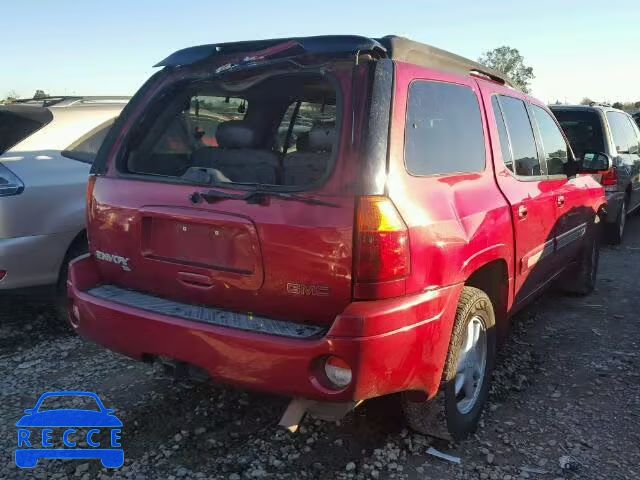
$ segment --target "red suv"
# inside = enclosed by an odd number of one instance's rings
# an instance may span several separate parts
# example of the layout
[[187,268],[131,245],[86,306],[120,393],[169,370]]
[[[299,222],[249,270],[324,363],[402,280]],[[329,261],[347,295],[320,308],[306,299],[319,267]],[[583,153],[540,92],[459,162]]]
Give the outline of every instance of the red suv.
[[452,438],[462,438],[475,428],[487,396],[497,340],[507,328],[508,318],[564,272],[563,288],[585,293],[593,289],[598,261],[597,229],[606,204],[603,189],[588,173],[610,168],[608,156],[586,151],[589,170],[576,162],[559,126],[544,104],[512,88],[502,75],[461,57],[399,37],[330,36],[256,41],[199,46],[174,53],[132,99],[109,134],[94,164],[88,192],[88,234],[91,252],[73,263],[69,279],[69,320],[80,335],[131,357],[198,367],[217,381],[293,397],[282,421],[295,426],[306,411],[334,419],[365,399],[399,392],[409,425],[430,433],[435,419],[444,417]]

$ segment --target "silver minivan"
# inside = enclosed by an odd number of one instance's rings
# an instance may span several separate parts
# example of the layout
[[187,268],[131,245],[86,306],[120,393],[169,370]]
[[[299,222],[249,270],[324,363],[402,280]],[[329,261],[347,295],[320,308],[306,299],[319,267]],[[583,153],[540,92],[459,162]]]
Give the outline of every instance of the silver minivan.
[[0,293],[21,291],[31,287],[53,287],[52,291],[64,300],[67,265],[70,259],[86,251],[85,216],[86,185],[91,164],[107,132],[129,99],[122,97],[57,97],[38,100],[23,101],[0,107]]

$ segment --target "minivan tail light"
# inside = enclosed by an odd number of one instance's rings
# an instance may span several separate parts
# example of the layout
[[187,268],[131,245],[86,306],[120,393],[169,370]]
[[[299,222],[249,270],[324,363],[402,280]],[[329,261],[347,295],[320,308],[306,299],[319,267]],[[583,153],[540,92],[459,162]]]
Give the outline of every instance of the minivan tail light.
[[601,183],[605,188],[605,190],[610,190],[605,187],[615,187],[614,190],[617,189],[618,180],[618,176],[616,167],[615,166],[606,172],[602,174]]
[[1,163],[0,164],[0,197],[5,196],[11,196],[19,194],[24,190],[24,185],[22,182],[14,173]]
[[358,198],[357,213],[354,273],[356,283],[378,283],[402,280],[410,274],[410,258],[408,228],[391,200],[384,196],[363,196]]
[[87,239],[90,250],[91,245],[90,236],[90,218],[92,214],[92,211],[94,199],[94,191],[96,180],[96,175],[90,175],[88,181],[87,187],[86,206],[86,211]]

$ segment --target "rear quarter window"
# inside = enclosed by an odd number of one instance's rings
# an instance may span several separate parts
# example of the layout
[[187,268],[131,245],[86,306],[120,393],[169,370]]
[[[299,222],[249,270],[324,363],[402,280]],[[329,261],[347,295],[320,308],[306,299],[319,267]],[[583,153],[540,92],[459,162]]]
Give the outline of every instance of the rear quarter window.
[[17,113],[5,111],[0,111],[0,154],[5,152],[15,145],[19,143],[43,127],[51,121],[52,117],[51,113],[43,108],[42,115],[23,116]]
[[466,86],[430,81],[416,81],[410,84],[405,136],[405,164],[409,173],[419,176],[480,172],[485,169],[485,143],[479,103],[476,95],[472,89]]
[[62,155],[68,158],[91,164],[94,161],[98,151],[116,118],[112,118],[92,130],[81,137],[64,150],[62,151]]

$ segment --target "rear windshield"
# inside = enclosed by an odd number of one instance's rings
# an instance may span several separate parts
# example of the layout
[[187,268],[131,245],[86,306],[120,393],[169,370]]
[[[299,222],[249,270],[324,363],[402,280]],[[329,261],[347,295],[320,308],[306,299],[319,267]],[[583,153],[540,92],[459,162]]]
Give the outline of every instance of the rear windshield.
[[19,108],[14,111],[10,111],[0,110],[0,155],[15,145],[28,137],[51,121],[52,116],[48,109],[25,109],[25,115],[19,114]]
[[332,154],[336,149],[337,94],[332,82],[318,74],[287,74],[267,78],[230,93],[228,85],[205,82],[187,85],[162,101],[150,115],[154,120],[141,128],[137,138],[131,140],[126,158],[121,168],[133,174],[173,178],[177,181],[202,184],[253,184],[295,187],[304,187],[317,183],[327,176],[332,163]]
[[554,109],[553,112],[558,120],[566,135],[577,158],[582,159],[585,152],[603,152],[605,148],[601,120],[597,113],[592,111],[582,111],[558,110]]

